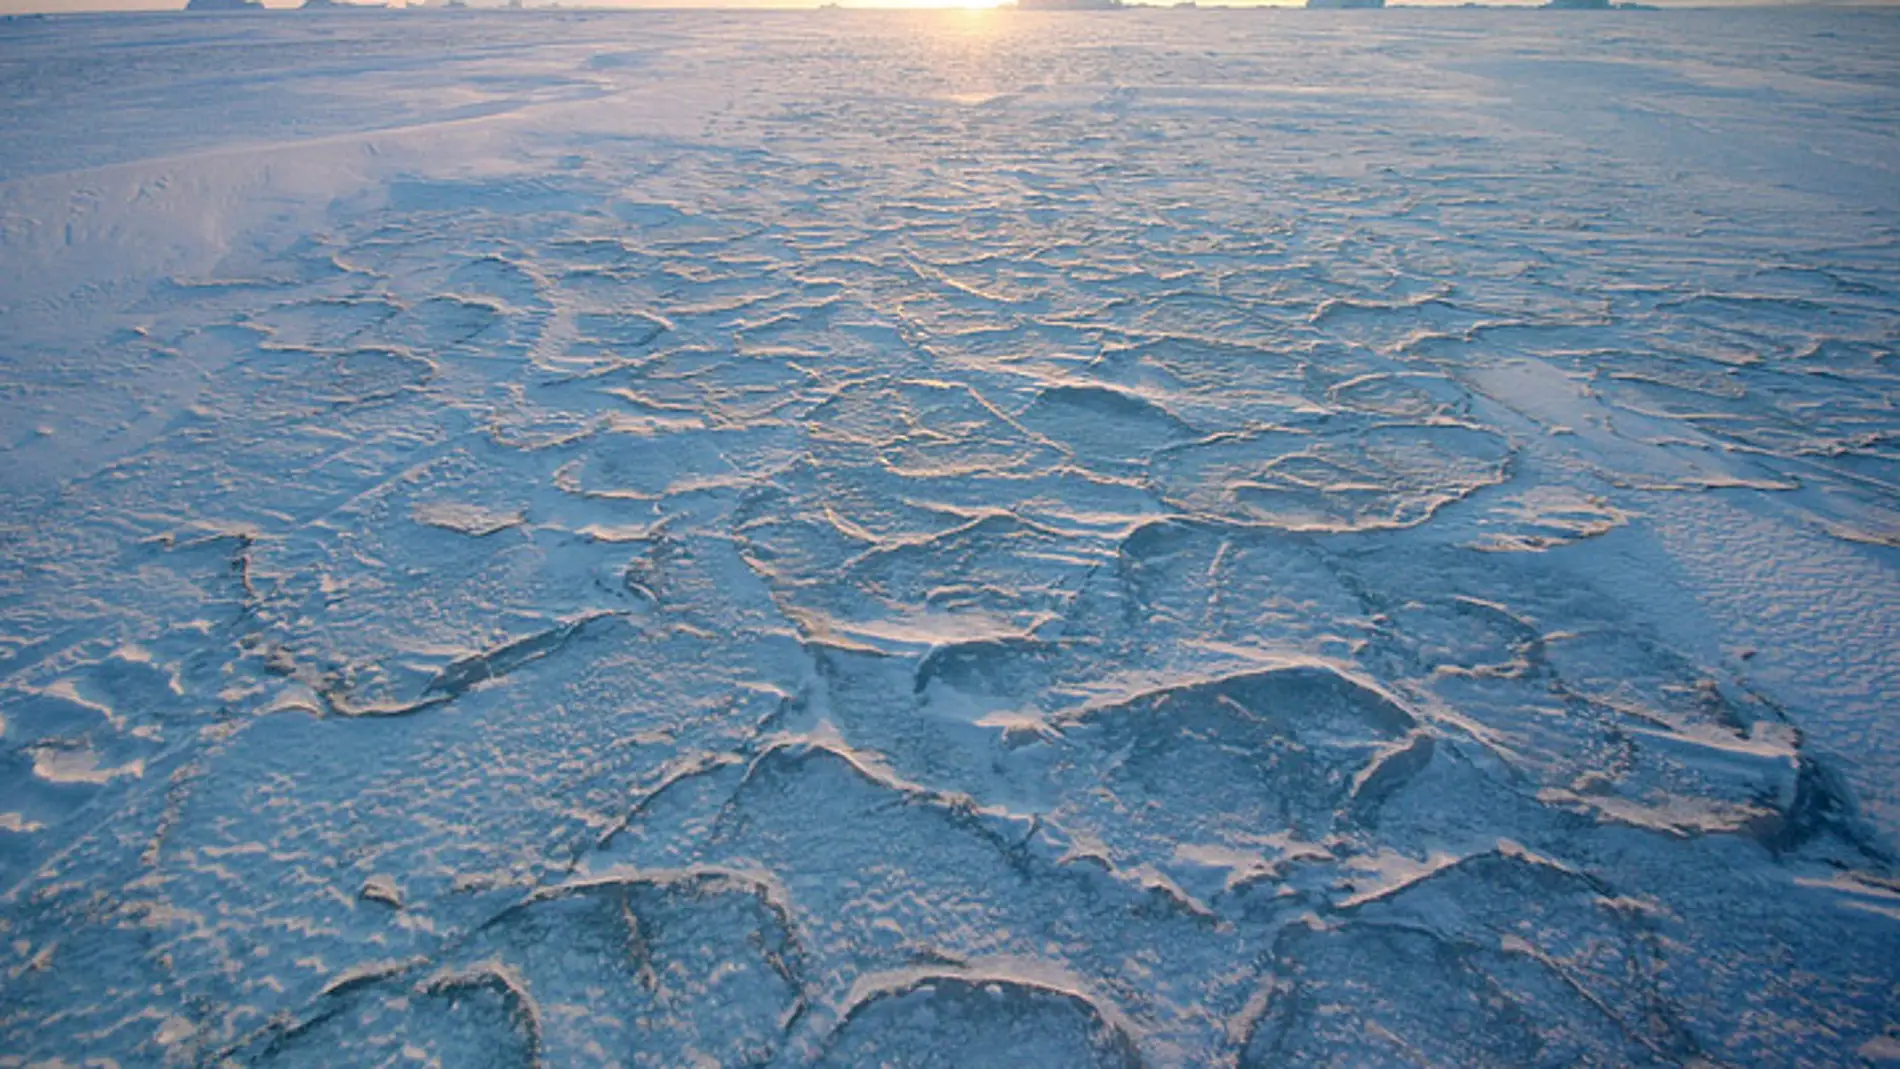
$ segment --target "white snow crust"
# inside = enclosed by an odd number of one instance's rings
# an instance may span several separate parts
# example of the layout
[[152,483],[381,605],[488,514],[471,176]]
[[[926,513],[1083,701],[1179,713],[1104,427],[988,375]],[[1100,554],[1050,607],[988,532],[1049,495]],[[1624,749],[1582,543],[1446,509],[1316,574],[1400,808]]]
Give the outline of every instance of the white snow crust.
[[438,13],[95,17],[0,23],[0,994],[0,1065],[737,1066],[1824,1065],[1893,1062],[1900,1033],[1900,15],[1887,12]]

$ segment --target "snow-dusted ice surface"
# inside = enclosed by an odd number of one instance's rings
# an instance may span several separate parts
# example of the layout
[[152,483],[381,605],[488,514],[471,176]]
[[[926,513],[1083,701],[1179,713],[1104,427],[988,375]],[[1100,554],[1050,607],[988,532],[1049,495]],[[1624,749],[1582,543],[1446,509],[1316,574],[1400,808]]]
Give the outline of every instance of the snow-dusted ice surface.
[[1838,1065],[1900,1061],[1900,15],[1872,12],[1385,13],[369,15],[79,18],[0,26],[0,1064],[849,1066]]

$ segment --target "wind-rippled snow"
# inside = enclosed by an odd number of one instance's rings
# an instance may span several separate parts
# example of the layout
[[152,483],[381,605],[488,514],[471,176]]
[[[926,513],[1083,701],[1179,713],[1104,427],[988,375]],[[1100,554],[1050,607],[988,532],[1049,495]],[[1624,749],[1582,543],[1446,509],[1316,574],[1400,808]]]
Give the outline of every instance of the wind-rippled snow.
[[0,1063],[315,1065],[1833,1065],[1900,1060],[1900,412],[1900,16],[1879,12],[1151,12],[1099,15],[442,13],[85,18],[0,24],[0,488]]

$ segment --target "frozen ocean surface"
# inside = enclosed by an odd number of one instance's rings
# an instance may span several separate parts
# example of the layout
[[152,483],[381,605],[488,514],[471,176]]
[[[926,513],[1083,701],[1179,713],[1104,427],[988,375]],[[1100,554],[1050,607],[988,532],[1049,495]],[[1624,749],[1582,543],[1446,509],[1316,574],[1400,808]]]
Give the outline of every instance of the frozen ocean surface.
[[0,1065],[868,1066],[1849,1065],[1900,1060],[1900,12],[1158,12],[1116,13],[503,14],[68,18],[0,26]]

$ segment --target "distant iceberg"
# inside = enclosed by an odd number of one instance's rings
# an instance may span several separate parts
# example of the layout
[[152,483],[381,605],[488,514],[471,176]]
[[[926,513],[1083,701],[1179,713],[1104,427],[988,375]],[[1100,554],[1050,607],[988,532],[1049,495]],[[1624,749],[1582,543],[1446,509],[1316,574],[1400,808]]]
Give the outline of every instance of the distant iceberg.
[[185,10],[190,11],[230,12],[249,11],[264,11],[263,5],[256,0],[187,0]]
[[1376,9],[1385,7],[1385,0],[1307,0],[1305,7],[1309,9]]

